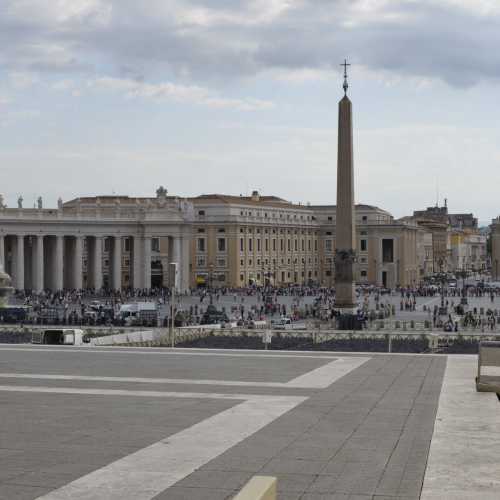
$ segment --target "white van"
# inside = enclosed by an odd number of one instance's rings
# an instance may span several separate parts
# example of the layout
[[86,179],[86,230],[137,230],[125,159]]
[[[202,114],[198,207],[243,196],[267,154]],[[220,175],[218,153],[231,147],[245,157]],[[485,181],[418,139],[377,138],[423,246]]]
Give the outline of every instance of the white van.
[[292,327],[292,321],[290,318],[284,317],[277,320],[272,320],[271,323],[271,328],[273,329],[280,330],[291,329]]

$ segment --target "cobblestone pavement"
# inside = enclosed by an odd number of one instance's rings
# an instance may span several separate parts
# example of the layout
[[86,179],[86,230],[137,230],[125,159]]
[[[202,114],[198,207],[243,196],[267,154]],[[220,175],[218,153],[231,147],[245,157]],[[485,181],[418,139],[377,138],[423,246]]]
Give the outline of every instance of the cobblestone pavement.
[[280,499],[418,499],[421,491],[446,362],[446,356],[268,352],[14,346],[0,346],[0,500],[43,498],[47,500],[76,499],[172,499],[206,500],[231,498],[253,474],[277,475]]

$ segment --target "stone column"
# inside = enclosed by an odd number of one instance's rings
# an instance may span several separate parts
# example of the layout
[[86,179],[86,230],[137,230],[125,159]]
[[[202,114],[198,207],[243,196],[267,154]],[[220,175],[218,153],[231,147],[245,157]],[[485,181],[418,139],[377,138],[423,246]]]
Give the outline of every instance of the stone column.
[[143,288],[143,277],[141,272],[143,264],[141,259],[142,253],[142,249],[144,244],[143,239],[139,236],[133,236],[133,257],[132,255],[133,262],[133,287],[137,289]]
[[24,235],[17,235],[16,256],[16,267],[15,286],[17,290],[24,290]]
[[74,265],[73,272],[73,287],[76,289],[81,289],[83,286],[83,236],[75,236],[75,246],[74,250],[75,252],[73,264]]
[[92,271],[93,275],[93,287],[98,291],[103,285],[102,259],[103,238],[99,236],[96,236],[94,241],[93,254],[93,267]]
[[62,290],[64,287],[63,274],[64,276],[64,236],[60,235],[56,235],[56,239],[54,259],[54,267],[53,269],[55,278],[54,281],[55,290],[58,291]]
[[151,236],[145,236],[143,240],[143,287],[147,289],[151,288]]
[[4,235],[0,235],[0,268],[3,268],[5,271],[5,239]]
[[189,289],[190,279],[189,273],[190,251],[189,237],[183,236],[181,240],[181,255],[180,268],[181,272],[180,281],[180,288],[181,292],[185,292]]
[[34,265],[33,273],[34,283],[34,290],[37,292],[42,292],[44,288],[44,241],[42,235],[36,235],[36,247],[35,258],[33,259]]
[[113,251],[112,268],[112,288],[115,290],[121,290],[122,284],[122,240],[121,236],[115,236],[114,239]]
[[173,237],[172,250],[172,256],[171,263],[177,263],[177,275],[175,281],[174,286],[177,291],[180,291],[182,281],[181,250],[181,238],[177,236]]
[[355,227],[354,194],[353,149],[352,126],[352,106],[349,98],[345,95],[339,103],[338,144],[337,185],[336,232],[335,269],[335,282],[336,296],[335,303],[336,307],[349,313],[356,309],[355,280],[354,267],[355,263],[356,233]]

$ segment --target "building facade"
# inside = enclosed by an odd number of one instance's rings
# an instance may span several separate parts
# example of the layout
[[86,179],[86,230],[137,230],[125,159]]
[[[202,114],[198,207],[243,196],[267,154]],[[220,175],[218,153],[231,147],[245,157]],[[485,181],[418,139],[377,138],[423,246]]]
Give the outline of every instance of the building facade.
[[[418,226],[394,219],[390,213],[375,206],[359,204],[355,208],[357,242],[356,243],[357,263],[355,275],[356,282],[362,284],[371,284],[392,288],[398,285],[407,287],[418,284],[420,274],[418,265],[417,244]],[[321,264],[321,283],[328,286],[334,283],[334,259],[336,244],[336,206],[312,206],[315,216],[320,226],[320,241],[319,260]]]
[[[139,198],[124,196],[81,197],[64,203],[60,201],[55,209],[42,208],[41,199],[37,208],[23,208],[20,200],[18,208],[8,208],[0,202],[0,260],[11,277],[16,288],[36,291],[103,287],[109,289],[169,287],[175,285],[181,291],[198,287],[240,287],[269,284],[280,286],[295,284],[335,286],[336,209],[334,205],[309,205],[295,204],[274,196],[262,196],[256,190],[251,196],[203,195],[187,199],[167,195],[166,189],[159,187],[155,197]],[[374,206],[360,204],[355,206],[356,226],[356,254],[355,279],[357,283],[373,284],[390,288],[416,285],[426,276],[443,268],[454,269],[463,265],[480,269],[485,261],[486,238],[477,231],[477,222],[467,214],[457,214],[454,219],[449,218],[446,207],[432,209],[396,220],[389,212]],[[493,241],[500,243],[498,225],[494,220]],[[169,276],[171,262],[177,263],[177,275]],[[495,243],[498,252],[496,262],[500,261],[500,247]]]
[[[165,189],[160,187],[155,198],[130,198],[126,196],[107,196],[78,198],[66,203],[59,200],[57,209],[44,209],[40,199],[37,208],[23,208],[21,199],[18,208],[7,208],[2,204],[0,211],[0,257],[16,288],[36,291],[91,288],[99,289],[103,287],[116,290],[124,288],[147,288],[175,283],[182,291],[189,287],[189,247],[191,239],[191,224],[194,212],[190,202],[176,197],[168,197]],[[168,276],[168,261],[178,263],[177,276]]]
[[254,284],[261,285],[268,283],[274,285],[319,283],[319,271],[318,246],[319,228],[310,207],[291,203],[274,196],[262,196],[255,190],[251,196],[204,195],[190,199],[195,208],[195,222],[193,226],[193,240],[191,246],[191,259],[192,265],[191,286],[219,286],[242,287]]

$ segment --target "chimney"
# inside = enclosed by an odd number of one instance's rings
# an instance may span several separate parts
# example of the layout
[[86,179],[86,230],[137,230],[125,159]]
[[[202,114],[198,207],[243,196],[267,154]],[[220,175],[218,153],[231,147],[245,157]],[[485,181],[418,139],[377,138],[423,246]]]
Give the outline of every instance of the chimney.
[[253,190],[255,191],[252,191],[252,195],[251,197],[252,201],[256,201],[256,202],[260,201],[260,196],[258,191],[257,190]]

